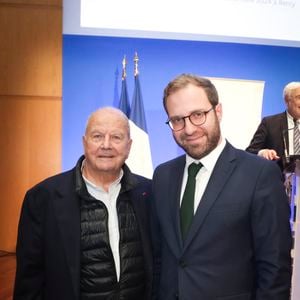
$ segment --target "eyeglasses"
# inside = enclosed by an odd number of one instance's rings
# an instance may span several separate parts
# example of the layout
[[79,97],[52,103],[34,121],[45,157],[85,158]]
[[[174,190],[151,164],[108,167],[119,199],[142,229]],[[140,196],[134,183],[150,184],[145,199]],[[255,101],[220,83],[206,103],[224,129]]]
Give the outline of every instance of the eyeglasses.
[[188,118],[191,123],[196,126],[199,126],[205,123],[206,121],[206,115],[215,108],[214,107],[214,106],[209,109],[210,110],[204,111],[195,111],[190,114],[190,115],[182,117],[171,117],[168,121],[167,119],[166,124],[168,124],[173,131],[177,131],[182,130],[185,126],[185,119]]

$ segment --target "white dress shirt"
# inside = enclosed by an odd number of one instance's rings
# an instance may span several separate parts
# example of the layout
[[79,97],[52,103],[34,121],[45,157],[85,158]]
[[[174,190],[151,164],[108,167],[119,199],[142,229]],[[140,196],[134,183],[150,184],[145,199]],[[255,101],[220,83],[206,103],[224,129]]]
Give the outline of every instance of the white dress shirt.
[[200,160],[196,160],[186,154],[186,163],[183,177],[180,202],[181,202],[187,181],[188,173],[188,168],[190,164],[194,162],[197,163],[201,162],[203,166],[199,171],[196,176],[196,182],[194,202],[194,215],[196,211],[203,195],[207,185],[216,163],[219,157],[225,146],[226,142],[222,137],[221,142],[216,148],[203,158]]

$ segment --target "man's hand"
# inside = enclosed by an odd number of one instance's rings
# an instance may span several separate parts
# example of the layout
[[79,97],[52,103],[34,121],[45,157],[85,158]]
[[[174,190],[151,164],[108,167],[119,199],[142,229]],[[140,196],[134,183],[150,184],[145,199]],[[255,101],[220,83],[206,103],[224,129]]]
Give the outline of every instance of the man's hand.
[[280,158],[277,154],[275,150],[271,149],[263,149],[258,152],[258,156],[260,156],[268,160],[276,160]]

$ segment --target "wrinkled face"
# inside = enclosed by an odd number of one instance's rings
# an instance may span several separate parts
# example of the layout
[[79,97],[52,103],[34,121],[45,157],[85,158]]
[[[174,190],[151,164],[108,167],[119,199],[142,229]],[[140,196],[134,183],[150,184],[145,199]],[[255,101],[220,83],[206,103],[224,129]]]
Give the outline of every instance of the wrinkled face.
[[[206,114],[206,122],[199,126],[193,125],[188,118],[185,118],[185,127],[178,131],[173,131],[173,135],[176,142],[181,147],[192,157],[196,159],[200,159],[208,154],[217,146],[220,141],[221,134],[220,129],[220,123],[222,115],[222,108],[220,103],[215,108]],[[196,111],[208,111],[212,106],[209,101],[203,88],[190,84],[182,89],[175,92],[168,97],[166,105],[169,118],[178,118],[187,116]]]
[[127,157],[128,157],[132,141],[129,136],[129,133],[126,121],[117,113],[109,111],[101,111],[95,113],[91,118],[87,126],[86,132],[83,138],[83,143],[86,160],[85,167],[89,168],[89,171],[95,173],[103,173],[118,174]]
[[297,88],[292,91],[290,96],[288,100],[286,100],[287,109],[289,113],[292,117],[296,119],[300,119],[300,87],[298,88]]

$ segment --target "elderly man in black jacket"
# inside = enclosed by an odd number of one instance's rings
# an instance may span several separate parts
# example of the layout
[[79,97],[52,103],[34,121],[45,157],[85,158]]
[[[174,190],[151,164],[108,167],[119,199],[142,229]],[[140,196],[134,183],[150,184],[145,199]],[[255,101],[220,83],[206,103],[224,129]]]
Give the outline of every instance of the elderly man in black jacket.
[[14,299],[45,299],[61,300],[92,299],[135,300],[150,299],[152,279],[152,259],[148,223],[148,205],[151,195],[151,181],[143,177],[131,173],[125,162],[128,156],[132,142],[127,117],[119,110],[108,107],[97,110],[89,117],[83,138],[84,154],[73,169],[45,180],[28,191],[25,196],[20,219],[17,246],[17,266],[14,295]]

